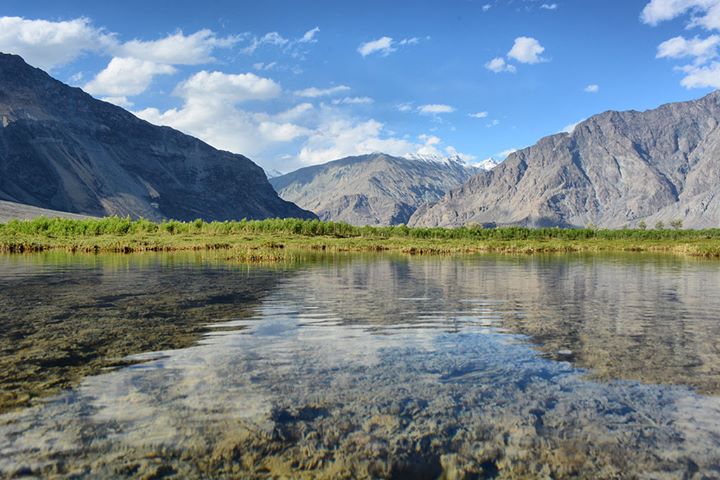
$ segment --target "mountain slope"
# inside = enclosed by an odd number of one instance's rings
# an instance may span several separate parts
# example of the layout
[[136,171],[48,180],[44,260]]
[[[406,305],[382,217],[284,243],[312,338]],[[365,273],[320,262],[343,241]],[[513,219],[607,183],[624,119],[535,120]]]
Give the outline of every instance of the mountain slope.
[[89,216],[39,208],[22,204],[0,200],[0,223],[5,223],[11,220],[16,219],[20,220],[31,219],[38,217],[78,219],[79,220],[93,218]]
[[0,54],[0,199],[42,208],[97,216],[116,215],[155,219],[170,218],[185,220],[200,218],[212,220],[277,217],[315,217],[311,214],[279,198],[268,182],[262,169],[244,156],[218,150],[197,139],[167,127],[155,126],[116,106],[96,100],[79,89],[65,85],[38,69],[28,66],[19,56]]
[[419,226],[459,226],[467,223],[578,226],[593,224],[604,227],[636,226],[641,220],[652,226],[657,221],[683,220],[685,227],[696,228],[720,225],[720,91],[694,101],[668,104],[649,111],[605,112],[580,123],[571,134],[563,133],[543,138],[536,145],[513,153],[500,165],[488,172],[480,173],[433,205],[420,208],[412,217],[409,224]]
[[321,219],[347,222],[356,225],[389,225],[406,223],[418,206],[438,200],[449,189],[458,186],[479,170],[467,166],[458,159],[446,159],[442,161],[400,158],[382,154],[373,154],[355,157],[349,157],[324,164],[304,168],[288,174],[269,179],[281,197],[316,213]]

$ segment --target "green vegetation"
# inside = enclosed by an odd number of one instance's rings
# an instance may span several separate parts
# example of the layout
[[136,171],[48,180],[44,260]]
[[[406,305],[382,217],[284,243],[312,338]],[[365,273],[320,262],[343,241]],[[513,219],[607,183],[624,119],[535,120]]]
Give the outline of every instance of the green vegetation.
[[122,252],[223,249],[232,251],[231,257],[244,261],[272,261],[292,259],[304,251],[393,251],[414,254],[444,254],[486,252],[507,252],[522,253],[590,251],[649,251],[720,257],[720,229],[696,230],[681,230],[675,221],[672,229],[625,229],[613,230],[593,228],[577,229],[510,227],[486,228],[475,225],[458,228],[410,228],[404,225],[388,227],[353,226],[344,223],[291,219],[273,219],[258,221],[205,222],[199,219],[191,222],[165,221],[160,223],[126,218],[110,217],[101,219],[76,220],[39,218],[31,221],[13,221],[0,225],[0,252],[29,252],[55,249],[86,252]]

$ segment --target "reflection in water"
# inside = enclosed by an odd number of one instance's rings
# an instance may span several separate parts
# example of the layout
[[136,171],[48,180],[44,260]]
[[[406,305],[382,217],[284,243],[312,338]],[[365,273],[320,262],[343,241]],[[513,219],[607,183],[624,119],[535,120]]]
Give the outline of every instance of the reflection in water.
[[[172,315],[218,320],[195,345],[159,346],[124,360],[137,363],[85,379],[79,386],[37,406],[0,416],[0,474],[129,476],[364,477],[474,478],[479,477],[648,477],[720,476],[720,399],[716,395],[719,373],[720,264],[651,257],[482,257],[457,259],[358,258],[303,266],[289,274],[256,269],[243,270],[245,282],[237,280],[237,271],[222,265],[128,265],[110,270],[104,263],[75,271],[77,282],[97,283],[99,272],[119,290],[134,278],[145,278],[156,287],[133,293],[133,306],[154,313],[197,296],[193,309],[177,308]],[[232,296],[246,285],[264,286],[244,310],[237,302],[218,310],[209,299]],[[94,305],[76,318],[91,318],[105,307]],[[36,277],[26,293],[41,289],[43,281]],[[157,299],[173,291],[174,279],[182,286],[171,298]],[[126,322],[122,312],[106,325]],[[132,329],[145,330],[144,322],[131,322]]]
[[76,384],[83,377],[101,372],[106,367],[127,364],[126,355],[142,352],[187,347],[195,343],[208,322],[247,316],[278,279],[277,273],[255,268],[251,275],[246,267],[210,265],[203,255],[70,256],[62,254],[0,257],[0,413],[29,403],[34,399]]

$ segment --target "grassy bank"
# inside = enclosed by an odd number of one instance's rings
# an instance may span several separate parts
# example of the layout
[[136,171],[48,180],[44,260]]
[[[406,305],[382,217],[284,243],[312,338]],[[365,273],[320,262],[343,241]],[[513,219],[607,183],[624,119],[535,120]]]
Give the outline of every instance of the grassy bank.
[[198,220],[191,222],[166,221],[161,223],[112,217],[102,219],[75,220],[38,218],[30,221],[13,221],[0,225],[0,252],[16,253],[59,250],[77,252],[126,252],[192,250],[227,250],[230,257],[243,261],[283,261],[295,259],[310,251],[344,252],[353,251],[386,251],[413,254],[454,254],[488,252],[515,253],[587,252],[619,252],[623,251],[660,252],[720,258],[720,229],[699,230],[579,229],[506,227],[496,228],[466,227],[451,229],[440,228],[376,227],[357,227],[342,223],[285,219],[275,219],[259,221],[209,222]]

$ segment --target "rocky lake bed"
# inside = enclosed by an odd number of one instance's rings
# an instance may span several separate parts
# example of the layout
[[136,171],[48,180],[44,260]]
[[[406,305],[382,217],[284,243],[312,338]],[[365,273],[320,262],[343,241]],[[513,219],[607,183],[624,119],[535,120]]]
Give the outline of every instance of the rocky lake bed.
[[329,256],[291,265],[245,265],[229,262],[220,254],[194,253],[83,256],[55,253],[0,256],[3,368],[0,425],[0,477],[75,477],[382,478],[713,478],[720,475],[720,354],[718,350],[720,267],[715,261],[670,256],[590,255],[415,257],[382,254]]

